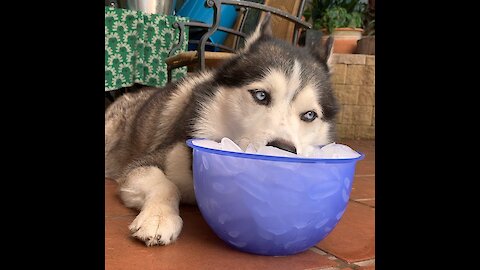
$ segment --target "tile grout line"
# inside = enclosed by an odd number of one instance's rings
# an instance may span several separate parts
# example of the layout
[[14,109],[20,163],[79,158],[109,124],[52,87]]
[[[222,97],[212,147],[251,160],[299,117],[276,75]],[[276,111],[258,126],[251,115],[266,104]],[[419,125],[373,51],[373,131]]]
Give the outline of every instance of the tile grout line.
[[349,200],[349,202],[352,202],[360,204],[364,206],[365,206],[375,209],[375,206],[372,206],[367,204],[360,201],[353,200]]
[[375,258],[367,260],[366,260],[354,263],[360,267],[367,266],[375,266]]
[[360,202],[363,201],[368,201],[375,200],[375,198],[365,198],[361,199],[354,199],[352,200]]
[[313,252],[323,256],[328,255],[327,259],[335,261],[338,264],[334,267],[336,267],[339,269],[347,267],[352,269],[356,269],[360,266],[349,263],[338,257],[315,246],[314,246],[309,249],[310,250]]
[[[368,266],[374,266],[375,264],[375,258],[365,260],[356,262],[350,263],[342,259],[315,246],[314,246],[308,250],[323,256],[327,255],[331,255],[327,258],[329,259],[333,257],[336,262],[339,263],[336,267],[338,268],[342,268],[347,267],[354,269],[358,269],[359,267]],[[317,269],[317,268],[312,268],[312,270]]]

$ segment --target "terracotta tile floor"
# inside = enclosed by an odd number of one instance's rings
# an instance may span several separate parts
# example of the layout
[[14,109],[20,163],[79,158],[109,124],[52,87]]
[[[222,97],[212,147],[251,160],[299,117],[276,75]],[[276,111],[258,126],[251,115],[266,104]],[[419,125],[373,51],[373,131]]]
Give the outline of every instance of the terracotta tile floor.
[[219,269],[307,269],[314,270],[321,269],[328,270],[375,269],[375,142],[371,140],[344,140],[340,142],[366,154],[366,158],[358,163],[349,204],[343,217],[331,234],[315,246],[300,254],[283,257],[274,257],[260,256],[243,253],[232,249],[215,236],[203,219],[198,209],[194,206],[181,206],[181,214],[184,224],[181,235],[175,243],[168,246],[147,247],[142,243],[130,237],[128,226],[134,219],[136,212],[123,206],[116,195],[117,185],[113,180],[105,179],[105,265],[107,270],[126,269],[206,269],[210,270]]

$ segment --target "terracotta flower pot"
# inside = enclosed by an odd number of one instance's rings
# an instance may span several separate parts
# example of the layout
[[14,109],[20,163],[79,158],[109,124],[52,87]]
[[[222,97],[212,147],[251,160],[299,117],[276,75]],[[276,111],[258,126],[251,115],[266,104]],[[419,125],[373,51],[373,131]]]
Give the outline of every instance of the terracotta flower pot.
[[[362,38],[363,29],[359,28],[337,28],[333,31],[334,43],[334,48],[333,52],[335,53],[352,54],[356,52],[357,45],[357,41]],[[322,39],[323,44],[328,39],[329,35],[323,35]]]

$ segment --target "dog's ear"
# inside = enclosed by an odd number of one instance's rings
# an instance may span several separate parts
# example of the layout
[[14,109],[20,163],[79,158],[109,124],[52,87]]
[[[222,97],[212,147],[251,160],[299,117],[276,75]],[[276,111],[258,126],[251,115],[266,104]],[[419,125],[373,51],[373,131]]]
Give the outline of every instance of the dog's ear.
[[333,67],[333,56],[332,58],[333,53],[334,39],[331,35],[325,43],[324,45],[323,43],[319,41],[311,45],[308,45],[310,50],[312,53],[317,59],[319,61],[326,64],[329,69],[330,73],[332,71]]
[[261,23],[257,28],[260,33],[260,36],[267,37],[272,37],[273,35],[271,27],[271,18],[272,16],[270,12],[267,12],[264,17]]
[[245,45],[243,49],[243,51],[248,51],[248,50],[251,46],[251,45],[264,38],[269,38],[273,36],[271,26],[271,13],[267,12],[264,17],[262,21],[257,27],[253,33],[248,37],[247,37],[245,41]]
[[322,57],[327,64],[330,69],[331,69],[333,65],[332,60],[333,62],[333,56],[332,58],[334,45],[334,40],[333,36],[330,36],[327,40],[327,41],[324,48]]

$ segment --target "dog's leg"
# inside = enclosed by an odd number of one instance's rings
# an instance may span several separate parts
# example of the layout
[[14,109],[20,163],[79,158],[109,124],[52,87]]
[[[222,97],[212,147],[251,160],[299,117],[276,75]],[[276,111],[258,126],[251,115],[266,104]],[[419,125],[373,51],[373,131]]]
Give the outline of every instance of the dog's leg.
[[179,214],[179,207],[180,195],[177,187],[165,175],[158,167],[152,166],[141,166],[130,170],[126,173],[120,187],[120,196],[127,207],[137,208],[141,211],[129,227],[133,236],[145,242],[147,246],[158,245],[166,245],[176,240],[182,228],[183,222]]

